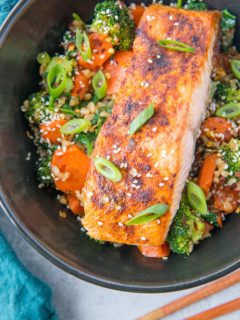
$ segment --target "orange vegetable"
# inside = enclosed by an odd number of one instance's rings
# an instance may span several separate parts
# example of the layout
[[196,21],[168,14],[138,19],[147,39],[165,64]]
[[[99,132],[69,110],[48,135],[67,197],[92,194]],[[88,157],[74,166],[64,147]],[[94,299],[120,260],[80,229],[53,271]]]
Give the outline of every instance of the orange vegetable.
[[137,27],[144,12],[145,8],[145,7],[138,5],[137,4],[134,8],[130,8],[130,13],[132,14],[134,21],[136,27]]
[[217,216],[217,221],[220,228],[222,228],[223,225],[222,214],[218,213]]
[[60,139],[62,135],[61,134],[60,129],[67,121],[63,119],[57,119],[59,120],[55,120],[49,123],[43,124],[40,125],[41,134],[43,139],[47,140],[48,139],[50,143],[55,144],[59,144],[58,138],[59,139]]
[[76,192],[71,192],[66,194],[67,198],[68,204],[70,208],[73,213],[79,215],[79,214],[83,214],[84,212],[84,211],[83,207],[82,207],[80,202],[75,193]]
[[107,41],[107,36],[102,34],[95,33],[91,33],[89,36],[90,45],[92,50],[92,58],[90,62],[84,61],[81,55],[78,56],[78,63],[81,67],[92,70],[95,70],[101,67],[110,57],[114,52],[114,50],[111,44],[111,42]]
[[107,89],[108,94],[112,94],[116,93],[120,89],[122,81],[125,77],[126,68],[130,61],[133,55],[133,51],[118,51],[111,60],[104,64],[104,71],[106,75],[109,74],[110,78],[107,77],[108,87],[108,91]]
[[84,95],[89,91],[90,85],[90,79],[85,76],[83,72],[80,72],[74,79],[74,86],[71,93],[73,95],[71,96],[76,96],[80,98],[81,99],[83,99]]
[[226,119],[219,117],[211,117],[207,119],[203,122],[202,129],[202,134],[208,137],[209,140],[216,141],[223,141],[223,140],[227,142],[232,138],[231,131],[231,124]]
[[214,203],[213,203],[215,208],[227,214],[228,213],[234,212],[238,205],[238,200],[240,196],[240,192],[233,189],[229,186],[225,186],[227,187],[220,188],[214,195]]
[[58,150],[55,151],[51,162],[51,172],[53,173],[54,177],[55,184],[58,189],[64,192],[74,191],[81,190],[84,184],[89,167],[90,163],[90,159],[86,156],[80,148],[75,145],[72,145],[66,148],[68,149],[63,153]]
[[201,168],[198,180],[198,184],[204,192],[207,195],[211,187],[213,182],[214,174],[216,167],[217,154],[210,154],[205,158]]
[[170,249],[168,243],[164,243],[163,245],[157,247],[155,246],[138,246],[139,251],[146,257],[158,258],[167,257],[168,257],[170,253]]

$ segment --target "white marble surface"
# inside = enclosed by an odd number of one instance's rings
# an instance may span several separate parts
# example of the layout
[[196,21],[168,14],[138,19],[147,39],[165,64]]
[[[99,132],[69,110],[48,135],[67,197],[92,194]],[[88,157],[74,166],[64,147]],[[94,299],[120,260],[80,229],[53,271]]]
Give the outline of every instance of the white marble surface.
[[[141,294],[120,292],[99,287],[82,281],[64,272],[52,264],[44,258],[30,246],[3,214],[0,214],[0,228],[8,239],[23,264],[34,274],[47,283],[53,289],[53,302],[56,307],[60,320],[133,320],[137,317],[185,294],[194,290],[194,289],[164,294]],[[236,285],[185,309],[171,316],[164,318],[167,320],[180,320],[206,309],[227,301],[231,300],[240,296],[240,285]],[[225,320],[240,320],[240,312],[236,312],[218,319]]]

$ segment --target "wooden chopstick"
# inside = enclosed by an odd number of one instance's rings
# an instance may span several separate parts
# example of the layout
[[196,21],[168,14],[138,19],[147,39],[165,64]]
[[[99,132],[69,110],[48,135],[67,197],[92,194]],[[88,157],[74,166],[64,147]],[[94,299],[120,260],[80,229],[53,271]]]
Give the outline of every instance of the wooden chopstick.
[[229,313],[233,312],[237,310],[240,310],[240,298],[238,298],[236,299],[223,304],[207,310],[190,317],[189,317],[184,320],[211,320],[223,315]]
[[223,278],[217,280],[185,296],[178,299],[143,316],[136,320],[157,320],[167,316],[185,307],[205,298],[215,293],[240,282],[240,271],[237,271]]

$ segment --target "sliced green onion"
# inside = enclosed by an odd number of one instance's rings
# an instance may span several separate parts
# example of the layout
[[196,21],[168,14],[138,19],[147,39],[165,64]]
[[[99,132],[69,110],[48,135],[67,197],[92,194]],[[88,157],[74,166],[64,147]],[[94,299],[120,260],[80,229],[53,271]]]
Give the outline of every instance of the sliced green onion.
[[76,45],[84,61],[91,60],[92,56],[92,52],[88,36],[86,32],[84,31],[82,32],[78,29],[76,32]]
[[154,104],[152,103],[150,103],[148,107],[143,110],[132,122],[130,125],[129,134],[132,135],[138,131],[154,114]]
[[71,78],[67,78],[65,91],[67,92],[65,93],[68,93],[72,90],[74,85],[73,86],[73,82]]
[[94,92],[98,99],[102,99],[106,95],[107,91],[107,81],[104,74],[100,69],[94,76],[92,80],[92,84],[94,91]]
[[73,13],[72,15],[74,20],[78,21],[82,21],[82,19],[80,17],[77,13]]
[[217,116],[230,119],[238,117],[240,114],[240,103],[229,103],[218,109],[216,113]]
[[135,225],[139,225],[147,223],[155,220],[159,218],[165,214],[168,211],[169,207],[168,205],[164,204],[156,204],[142,211],[132,218],[125,223],[128,226]]
[[236,22],[237,18],[226,9],[222,11],[221,12],[221,17],[222,15],[221,24],[221,28],[223,31],[232,29],[233,28],[236,26]]
[[188,181],[187,188],[188,198],[189,202],[193,209],[197,210],[200,213],[204,215],[205,214],[208,212],[207,208],[207,204],[205,195],[202,189],[196,184],[190,181],[189,183]]
[[174,40],[169,40],[165,39],[167,40],[162,40],[158,41],[158,44],[163,47],[168,49],[180,51],[184,52],[193,53],[195,52],[195,48],[192,47],[184,43]]
[[65,90],[66,86],[67,78],[65,68],[62,66],[57,64],[53,66],[48,73],[47,78],[48,91],[50,95],[54,98],[56,98],[61,95],[61,93]]
[[177,3],[177,8],[181,8],[182,6],[182,4],[183,0],[178,0]]
[[119,169],[110,161],[106,159],[99,157],[94,160],[94,163],[97,170],[100,174],[109,180],[113,182],[118,182],[122,179],[122,175]]
[[60,132],[64,134],[74,134],[79,133],[90,128],[91,124],[91,123],[89,120],[85,119],[75,119],[68,121],[66,124],[61,127]]
[[231,60],[231,68],[234,75],[239,79],[240,79],[240,60]]
[[43,64],[47,65],[51,60],[51,59],[48,53],[46,52],[42,52],[38,54],[37,57],[37,61],[39,64]]
[[66,108],[62,108],[61,107],[60,112],[64,114],[68,114],[74,116],[76,116],[76,112],[73,111],[73,110]]

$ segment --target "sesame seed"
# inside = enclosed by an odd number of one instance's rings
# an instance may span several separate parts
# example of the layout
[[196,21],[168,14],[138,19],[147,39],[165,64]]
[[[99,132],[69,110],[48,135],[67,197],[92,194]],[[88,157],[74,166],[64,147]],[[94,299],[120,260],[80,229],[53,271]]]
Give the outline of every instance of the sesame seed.
[[147,156],[148,158],[152,156],[152,153],[149,153]]
[[142,241],[146,241],[147,240],[146,237],[142,237],[140,238]]
[[146,174],[146,178],[147,176],[148,178],[153,177],[153,174],[149,172]]
[[148,59],[148,63],[152,64],[153,62],[153,60],[152,59]]
[[155,127],[151,130],[154,132],[158,131],[157,130],[157,127]]
[[157,168],[158,167],[158,163],[155,163],[154,167]]
[[99,226],[102,226],[103,224],[103,222],[99,221],[97,222]]
[[130,214],[128,214],[128,217],[130,218],[134,217]]
[[124,226],[122,222],[120,222],[117,224],[121,227],[123,227]]
[[157,224],[160,224],[161,223],[160,219],[157,219]]
[[163,179],[164,181],[168,181],[169,179],[169,177],[164,177]]
[[133,195],[131,193],[127,193],[127,196],[130,197]]
[[122,209],[122,207],[121,206],[117,206],[116,209],[117,211],[118,209],[118,211]]
[[173,16],[171,14],[169,17],[169,20],[173,21],[171,20],[173,20]]
[[166,184],[163,183],[159,183],[159,187],[162,187]]

